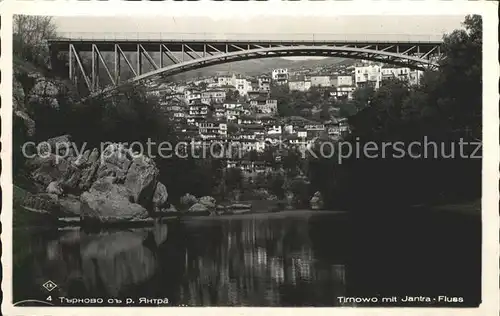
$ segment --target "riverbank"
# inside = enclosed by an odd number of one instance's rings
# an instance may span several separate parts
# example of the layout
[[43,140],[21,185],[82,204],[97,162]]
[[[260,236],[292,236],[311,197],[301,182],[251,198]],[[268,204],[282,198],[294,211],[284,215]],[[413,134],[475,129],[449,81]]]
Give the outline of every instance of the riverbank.
[[[223,211],[219,211],[213,214],[209,212],[190,212],[186,211],[168,212],[157,218],[148,218],[140,221],[119,223],[115,225],[101,225],[104,226],[111,226],[115,228],[132,227],[145,227],[153,225],[157,222],[162,222],[174,220],[192,221],[193,219],[206,221],[219,220],[255,218],[267,218],[272,219],[298,216],[303,217],[326,214],[330,215],[335,214],[348,214],[352,212],[344,210],[315,210],[305,209],[283,210],[277,210],[272,207],[279,203],[279,201],[263,201],[267,203],[257,203],[263,208],[259,208],[250,201],[245,201],[245,203],[235,204],[233,205],[245,205],[245,209],[233,211],[228,207]],[[35,210],[20,205],[27,193],[27,191],[14,185],[14,226],[48,225],[62,227],[79,227],[83,224],[79,216],[69,217],[57,217],[44,210]],[[399,208],[389,212],[377,212],[370,214],[363,212],[359,214],[366,214],[368,217],[377,216],[375,217],[393,214],[397,217],[401,216],[422,213],[430,213],[439,212],[461,214],[477,216],[481,216],[481,199],[459,204],[425,205],[417,205],[409,208],[402,212]]]
[[260,212],[255,213],[235,214],[231,214],[216,216],[189,216],[189,214],[182,217],[185,220],[205,220],[209,221],[214,220],[231,220],[248,219],[252,218],[257,219],[267,218],[271,219],[275,219],[291,217],[306,217],[320,215],[344,215],[349,213],[345,211],[312,210],[301,209],[299,210],[285,210],[277,212],[264,213]]
[[419,205],[414,208],[424,208],[430,211],[448,212],[453,213],[463,214],[470,215],[481,216],[482,212],[482,207],[481,198],[476,200],[454,204],[450,204],[428,205]]

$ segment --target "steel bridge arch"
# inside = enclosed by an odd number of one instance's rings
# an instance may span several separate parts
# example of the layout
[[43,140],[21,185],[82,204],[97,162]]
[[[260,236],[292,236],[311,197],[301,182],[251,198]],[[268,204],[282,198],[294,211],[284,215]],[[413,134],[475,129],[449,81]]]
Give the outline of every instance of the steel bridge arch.
[[378,50],[350,47],[332,46],[318,46],[308,45],[306,46],[287,46],[244,50],[199,58],[160,68],[135,77],[127,82],[137,82],[159,75],[173,75],[184,72],[220,64],[238,61],[254,59],[278,57],[293,57],[308,56],[331,57],[338,57],[356,59],[362,59],[375,61],[407,67],[411,69],[423,70],[440,67],[438,63],[424,58],[389,52]]

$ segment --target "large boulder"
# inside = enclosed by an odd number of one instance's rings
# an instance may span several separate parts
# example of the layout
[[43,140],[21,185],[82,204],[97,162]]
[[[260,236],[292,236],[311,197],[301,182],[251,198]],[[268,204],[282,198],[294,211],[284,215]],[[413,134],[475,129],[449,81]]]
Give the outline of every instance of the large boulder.
[[96,177],[97,171],[99,167],[99,162],[95,161],[93,164],[85,166],[81,171],[81,175],[79,185],[79,189],[83,191],[87,190],[90,188]]
[[57,203],[58,203],[62,215],[67,216],[80,216],[82,209],[82,203],[78,197],[71,195],[70,195],[62,197],[58,197]]
[[200,198],[198,203],[199,203],[205,206],[209,209],[214,209],[216,205],[216,201],[213,197],[209,196],[204,196]]
[[58,203],[58,197],[52,194],[44,193],[35,194],[27,193],[22,202],[21,205],[32,209],[45,211],[58,215],[60,212],[60,206]]
[[86,164],[90,165],[93,164],[98,161],[99,157],[99,152],[97,148],[94,148],[91,153],[90,153],[88,158],[86,162]]
[[269,199],[270,195],[268,191],[267,190],[263,188],[261,188],[253,190],[253,194],[255,199],[258,200],[265,200]]
[[[71,139],[67,134],[48,140],[44,149],[44,154],[28,160],[26,164],[32,178],[43,191],[60,197],[69,193],[77,195],[88,190],[81,200],[86,205],[81,207],[72,202],[65,207],[76,210],[81,209],[84,217],[93,218],[118,218],[139,218],[145,216],[142,212],[146,209],[150,211],[160,211],[168,206],[168,193],[166,187],[157,181],[159,170],[151,159],[142,156],[133,159],[128,149],[120,144],[110,144],[101,153],[96,149],[77,152],[78,156],[74,156],[70,151],[69,156],[62,152],[55,150],[57,144],[70,144]],[[123,214],[118,210],[118,206],[129,209]],[[111,201],[104,202],[108,194]],[[99,215],[101,208],[104,215]],[[60,145],[59,149],[67,146]]]
[[63,194],[63,190],[59,181],[53,181],[47,186],[46,191],[49,194],[53,194],[57,196],[61,195]]
[[195,204],[189,208],[189,212],[205,212],[209,213],[209,209],[205,205],[200,203],[197,203]]
[[127,173],[124,185],[133,193],[133,202],[140,204],[146,207],[148,207],[152,200],[154,192],[156,188],[157,180],[159,173],[158,169],[152,160],[144,156],[141,156],[134,159]]
[[86,164],[90,156],[91,151],[88,149],[83,152],[83,153],[78,155],[74,161],[73,164],[78,167],[81,167]]
[[31,194],[33,193],[27,193],[22,202],[21,205],[35,210],[44,211],[48,212],[56,216],[79,216],[81,212],[81,203],[78,197],[71,195],[66,196],[62,197],[55,194],[45,193]]
[[324,205],[322,196],[321,192],[317,191],[313,196],[310,201],[310,205],[311,209],[315,210],[322,209]]
[[51,182],[70,178],[72,174],[75,170],[71,165],[64,157],[53,154],[50,154],[46,156],[38,156],[34,158],[27,161],[27,167],[31,170],[31,175],[32,179],[44,185],[44,186],[48,186]]
[[118,179],[116,177],[108,176],[109,177],[104,177],[96,180],[92,185],[89,191],[90,193],[97,192],[106,193],[110,193],[113,195],[117,195],[121,196],[125,198],[131,202],[133,202],[133,194],[128,188],[121,184],[117,183]]
[[195,204],[198,203],[198,199],[193,195],[189,193],[186,193],[185,195],[180,198],[180,204],[184,207],[188,209]]
[[81,220],[85,222],[89,221],[107,224],[140,221],[147,219],[149,215],[146,209],[142,206],[131,201],[133,196],[132,192],[122,185],[115,183],[116,178],[109,177],[98,180],[94,183],[88,192],[84,192],[80,198],[82,202]]
[[[93,150],[89,155],[88,159],[83,158],[84,162],[80,165],[81,171],[81,175],[79,185],[79,189],[83,191],[88,190],[91,186],[97,176],[97,172],[100,165],[99,157],[99,153],[97,149],[93,149]],[[85,158],[85,153],[84,156]]]
[[168,197],[168,193],[166,188],[165,185],[160,182],[158,182],[156,186],[156,188],[154,192],[152,201],[153,203],[153,207],[156,212],[160,211],[166,206]]
[[120,181],[125,180],[128,170],[132,162],[130,154],[128,150],[124,145],[120,144],[110,144],[105,148],[101,154],[100,159],[100,163],[99,167],[97,171],[97,178],[100,178],[108,176],[112,176],[116,177]]

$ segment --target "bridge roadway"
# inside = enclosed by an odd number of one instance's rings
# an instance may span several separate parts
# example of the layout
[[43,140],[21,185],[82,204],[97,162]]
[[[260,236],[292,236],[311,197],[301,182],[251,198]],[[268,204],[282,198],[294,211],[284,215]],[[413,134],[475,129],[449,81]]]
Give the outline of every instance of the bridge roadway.
[[[437,68],[436,57],[441,56],[440,47],[443,41],[420,36],[401,37],[393,36],[391,41],[374,39],[369,36],[346,36],[342,38],[332,36],[309,34],[298,36],[288,34],[271,38],[264,33],[261,39],[242,39],[237,36],[214,35],[206,37],[193,35],[189,37],[172,34],[155,37],[140,37],[139,33],[133,33],[138,36],[104,36],[100,37],[90,36],[70,36],[49,40],[48,44],[54,57],[59,52],[69,52],[69,77],[75,80],[77,71],[83,78],[90,92],[95,92],[101,89],[99,82],[99,68],[103,67],[113,86],[121,85],[120,77],[121,61],[122,59],[135,76],[130,81],[144,80],[160,74],[169,75],[218,64],[250,59],[272,57],[311,56],[336,57],[370,60],[417,69]],[[87,70],[80,56],[81,51],[91,53],[91,71]],[[148,61],[153,70],[143,72],[143,58]],[[113,62],[103,57],[102,53],[114,54]],[[135,62],[129,60],[131,54],[135,57]],[[109,67],[111,63],[115,67]]]
[[212,40],[200,39],[106,39],[63,38],[49,40],[50,47],[58,51],[67,51],[70,44],[80,51],[92,51],[92,45],[97,45],[100,51],[114,52],[115,45],[119,45],[123,52],[137,52],[137,45],[141,45],[146,51],[158,51],[161,45],[166,45],[173,52],[182,52],[182,46],[187,45],[193,50],[197,52],[232,52],[239,51],[243,48],[248,49],[258,47],[262,48],[266,47],[285,46],[328,46],[363,47],[372,47],[376,50],[397,53],[402,53],[415,47],[415,53],[421,54],[425,54],[441,45],[442,41],[437,40],[419,41],[400,41],[348,40],[318,40],[314,39],[302,40],[250,40],[216,39]]

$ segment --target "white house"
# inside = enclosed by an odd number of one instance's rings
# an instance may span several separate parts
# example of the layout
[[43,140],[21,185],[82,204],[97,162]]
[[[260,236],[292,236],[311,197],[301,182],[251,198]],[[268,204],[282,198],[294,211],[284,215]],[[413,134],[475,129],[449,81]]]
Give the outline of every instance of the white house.
[[288,69],[273,69],[272,74],[272,80],[278,84],[286,84],[288,81]]
[[382,79],[381,67],[377,65],[367,65],[369,66],[355,67],[355,83],[357,87],[373,86],[376,90],[380,87],[380,83]]

